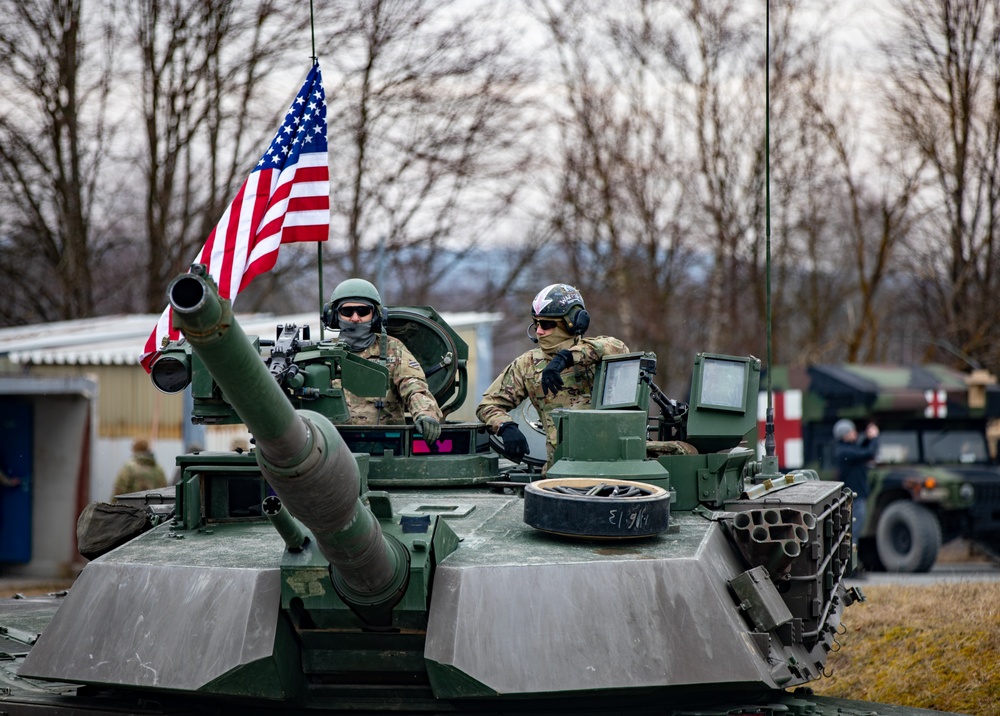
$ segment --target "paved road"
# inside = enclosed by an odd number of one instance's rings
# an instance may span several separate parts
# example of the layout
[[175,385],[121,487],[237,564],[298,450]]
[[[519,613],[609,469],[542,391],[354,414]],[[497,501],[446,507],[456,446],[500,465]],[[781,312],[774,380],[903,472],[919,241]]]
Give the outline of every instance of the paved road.
[[978,561],[952,562],[935,565],[930,572],[921,574],[909,574],[876,572],[868,573],[863,580],[847,579],[849,585],[858,584],[864,586],[895,585],[904,586],[922,586],[934,584],[991,581],[1000,581],[1000,564]]

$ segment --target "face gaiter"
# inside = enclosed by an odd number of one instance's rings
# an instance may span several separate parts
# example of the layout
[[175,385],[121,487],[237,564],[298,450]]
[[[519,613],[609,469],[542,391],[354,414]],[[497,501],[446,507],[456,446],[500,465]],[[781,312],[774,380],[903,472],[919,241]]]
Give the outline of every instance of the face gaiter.
[[361,323],[353,323],[349,320],[338,316],[338,324],[340,331],[339,340],[347,344],[349,350],[353,352],[359,352],[370,346],[375,341],[377,336],[372,329],[373,321]]
[[538,342],[544,353],[548,357],[555,355],[559,350],[571,348],[575,343],[578,337],[569,333],[565,325],[561,321],[554,330],[548,335],[538,337]]

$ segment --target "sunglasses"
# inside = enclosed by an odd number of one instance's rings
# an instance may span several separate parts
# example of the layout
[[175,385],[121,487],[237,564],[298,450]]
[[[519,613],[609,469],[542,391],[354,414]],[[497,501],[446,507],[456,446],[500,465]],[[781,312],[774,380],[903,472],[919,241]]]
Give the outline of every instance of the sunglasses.
[[555,329],[559,325],[559,321],[548,320],[542,319],[535,319],[534,323],[536,327],[545,330],[550,330]]
[[368,317],[373,312],[373,307],[369,306],[340,306],[338,310],[339,315],[344,318],[349,318],[356,314],[362,318]]

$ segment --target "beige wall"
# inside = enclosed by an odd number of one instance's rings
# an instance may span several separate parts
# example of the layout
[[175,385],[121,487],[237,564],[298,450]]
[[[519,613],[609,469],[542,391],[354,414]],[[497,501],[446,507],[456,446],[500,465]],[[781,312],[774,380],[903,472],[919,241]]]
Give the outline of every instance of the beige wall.
[[153,387],[148,376],[140,366],[136,364],[101,366],[48,365],[31,366],[29,374],[40,377],[92,377],[98,381],[100,393],[98,401],[98,426],[97,436],[101,438],[122,438],[143,437],[153,440],[181,440],[182,395],[165,395]]
[[480,397],[475,390],[476,380],[477,348],[476,333],[474,328],[469,328],[456,331],[469,347],[469,356],[467,365],[468,375],[468,388],[465,401],[461,407],[448,416],[448,420],[459,421],[475,421],[475,409],[478,404]]

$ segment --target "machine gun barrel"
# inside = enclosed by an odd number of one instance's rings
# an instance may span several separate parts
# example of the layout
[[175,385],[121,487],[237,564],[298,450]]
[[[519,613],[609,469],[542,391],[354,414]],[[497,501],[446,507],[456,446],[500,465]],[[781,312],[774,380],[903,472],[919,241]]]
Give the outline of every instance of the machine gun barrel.
[[262,511],[285,541],[287,548],[294,552],[300,551],[308,539],[305,535],[300,525],[283,505],[278,497],[270,494],[262,503]]
[[255,438],[257,461],[263,475],[287,510],[312,532],[321,553],[332,565],[331,576],[341,597],[364,619],[379,621],[385,619],[388,610],[402,597],[408,575],[407,552],[394,540],[383,535],[379,523],[360,499],[360,479],[357,463],[335,427],[325,416],[311,411],[296,411],[235,319],[230,301],[220,298],[216,287],[202,265],[193,265],[192,272],[176,277],[167,288],[174,321],[220,388],[224,396]]

